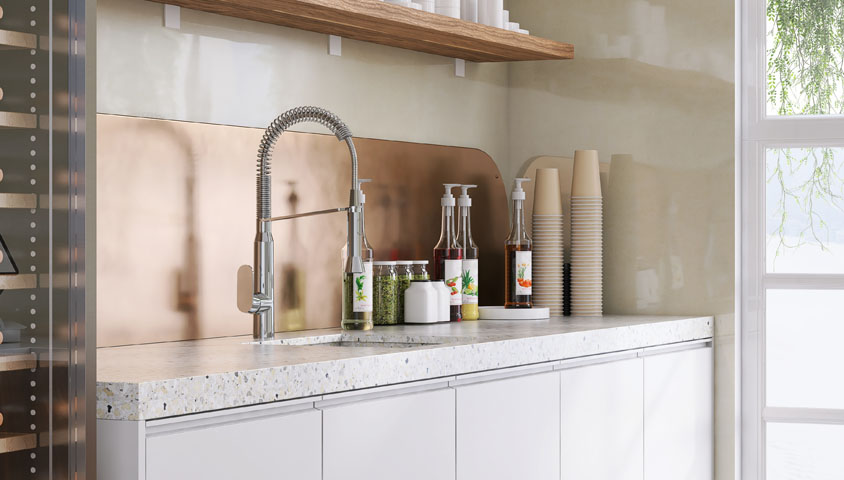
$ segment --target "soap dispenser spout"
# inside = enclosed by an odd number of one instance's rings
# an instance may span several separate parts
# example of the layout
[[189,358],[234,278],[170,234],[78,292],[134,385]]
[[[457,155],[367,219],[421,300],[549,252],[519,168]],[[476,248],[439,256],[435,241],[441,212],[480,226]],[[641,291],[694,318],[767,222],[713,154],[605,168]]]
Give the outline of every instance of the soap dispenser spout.
[[[275,119],[266,129],[258,150],[256,237],[254,243],[254,267],[243,265],[238,271],[238,289],[237,302],[239,310],[253,315],[253,338],[262,342],[273,338],[275,329],[274,280],[274,246],[271,228],[272,221],[284,220],[328,213],[347,212],[348,227],[347,248],[350,253],[345,269],[346,274],[363,272],[364,267],[360,255],[361,244],[359,218],[361,196],[358,179],[358,160],[351,132],[344,122],[332,113],[319,107],[305,106],[288,110]],[[349,206],[338,208],[278,217],[271,217],[271,161],[273,147],[281,135],[292,126],[304,122],[318,123],[328,128],[338,139],[346,143],[350,152],[352,172]]]

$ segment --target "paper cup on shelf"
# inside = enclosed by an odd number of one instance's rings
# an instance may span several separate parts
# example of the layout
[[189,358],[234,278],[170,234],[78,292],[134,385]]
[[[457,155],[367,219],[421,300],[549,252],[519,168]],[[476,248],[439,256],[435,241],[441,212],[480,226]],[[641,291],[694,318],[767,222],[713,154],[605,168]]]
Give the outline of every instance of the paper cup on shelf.
[[562,220],[562,208],[561,193],[559,181],[560,174],[558,169],[554,168],[540,168],[536,170],[534,186],[534,193],[533,214],[535,219],[549,218],[540,216],[549,215]]

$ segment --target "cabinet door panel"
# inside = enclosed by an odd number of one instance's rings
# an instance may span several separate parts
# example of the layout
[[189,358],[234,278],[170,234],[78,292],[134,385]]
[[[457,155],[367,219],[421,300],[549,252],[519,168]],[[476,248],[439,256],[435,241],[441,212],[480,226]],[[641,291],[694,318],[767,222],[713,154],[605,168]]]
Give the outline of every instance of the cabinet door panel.
[[455,407],[454,392],[451,388],[432,391],[401,395],[323,408],[324,453],[324,480],[445,480],[454,479],[455,443]]
[[520,478],[535,480],[559,480],[559,374],[555,372],[544,373],[457,387],[457,480],[507,480]]
[[642,480],[643,474],[643,360],[636,358],[607,363],[574,368],[561,371],[561,467],[563,480],[578,480],[582,479],[599,480]]
[[147,454],[146,475],[147,480],[182,480],[186,479],[227,480],[240,478],[254,480],[274,479],[319,480],[321,476],[321,413],[315,409],[302,412],[179,431],[149,436],[146,441]]
[[645,357],[644,361],[645,383],[645,480],[673,480],[681,478],[691,480],[712,480],[714,460],[714,411],[713,352],[711,347]]

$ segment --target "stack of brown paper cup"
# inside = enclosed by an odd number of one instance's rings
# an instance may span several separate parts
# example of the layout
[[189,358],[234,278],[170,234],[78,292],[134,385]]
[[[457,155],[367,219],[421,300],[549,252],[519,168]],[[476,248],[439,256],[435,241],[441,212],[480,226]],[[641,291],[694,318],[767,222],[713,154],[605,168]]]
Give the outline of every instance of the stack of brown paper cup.
[[603,311],[602,279],[603,275],[603,201],[601,192],[598,153],[593,150],[575,151],[572,187],[571,216],[571,314],[578,316],[601,316]]
[[533,302],[535,306],[549,308],[551,316],[563,316],[563,270],[564,266],[563,233],[564,226],[558,168],[539,168],[536,172],[532,221],[533,247]]

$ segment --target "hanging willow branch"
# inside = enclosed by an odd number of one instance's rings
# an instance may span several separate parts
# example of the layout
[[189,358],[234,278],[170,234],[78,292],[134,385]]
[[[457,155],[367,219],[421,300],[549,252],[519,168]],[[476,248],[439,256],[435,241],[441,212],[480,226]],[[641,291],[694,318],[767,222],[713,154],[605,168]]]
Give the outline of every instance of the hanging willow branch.
[[[769,25],[767,57],[767,88],[768,104],[780,115],[827,115],[844,113],[844,0],[768,0],[767,15]],[[836,166],[833,148],[822,148],[784,149],[778,151],[775,165],[769,165],[768,183],[779,182],[781,194],[777,202],[777,213],[780,223],[776,233],[778,240],[776,256],[780,256],[785,249],[798,247],[808,242],[816,243],[824,250],[829,237],[828,225],[815,210],[817,202],[825,202],[841,209],[843,179]],[[799,235],[793,244],[786,240],[787,204],[792,201],[806,217],[806,224],[800,227]],[[803,181],[789,187],[787,180],[802,169],[811,169],[811,174]]]

